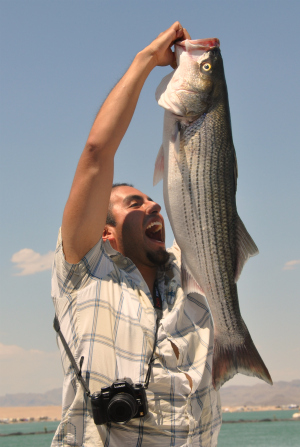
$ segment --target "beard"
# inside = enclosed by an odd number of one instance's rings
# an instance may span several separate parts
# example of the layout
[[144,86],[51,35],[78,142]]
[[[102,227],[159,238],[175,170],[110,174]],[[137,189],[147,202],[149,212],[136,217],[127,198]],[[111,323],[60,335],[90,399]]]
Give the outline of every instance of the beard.
[[170,255],[166,250],[159,250],[161,251],[153,252],[148,251],[146,254],[147,258],[153,265],[157,266],[161,266],[167,263],[169,259]]

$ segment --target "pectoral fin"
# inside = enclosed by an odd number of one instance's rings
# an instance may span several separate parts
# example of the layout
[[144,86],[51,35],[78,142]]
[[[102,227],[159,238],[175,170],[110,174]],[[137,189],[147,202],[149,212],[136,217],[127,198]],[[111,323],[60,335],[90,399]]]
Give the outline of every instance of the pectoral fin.
[[239,278],[243,268],[245,264],[250,257],[255,255],[259,253],[258,249],[255,243],[246,229],[244,225],[239,216],[238,215],[237,224],[237,254],[236,265],[235,282],[237,282]]
[[155,163],[155,167],[153,179],[153,186],[155,186],[159,181],[163,179],[164,169],[164,154],[163,145],[161,145]]

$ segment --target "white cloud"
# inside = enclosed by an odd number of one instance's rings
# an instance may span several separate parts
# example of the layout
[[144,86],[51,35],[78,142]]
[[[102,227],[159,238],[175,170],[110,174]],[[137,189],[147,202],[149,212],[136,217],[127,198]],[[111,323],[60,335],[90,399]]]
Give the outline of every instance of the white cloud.
[[52,389],[61,388],[63,380],[63,375],[59,351],[47,352],[32,349],[28,350],[15,345],[5,345],[0,342],[0,395],[30,392],[43,393]]
[[291,260],[293,261],[286,262],[283,268],[283,270],[292,270],[296,268],[296,265],[300,264],[300,260]]
[[34,274],[43,271],[51,269],[54,255],[54,251],[50,251],[43,255],[40,254],[31,249],[25,248],[12,255],[11,261],[16,264],[16,268],[21,269],[21,271],[15,274],[18,276],[22,276]]

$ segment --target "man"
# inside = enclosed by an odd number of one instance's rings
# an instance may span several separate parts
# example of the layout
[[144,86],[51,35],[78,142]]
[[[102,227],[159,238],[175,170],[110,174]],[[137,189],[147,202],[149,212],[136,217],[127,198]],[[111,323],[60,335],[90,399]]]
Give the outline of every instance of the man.
[[184,295],[180,280],[180,252],[176,244],[168,253],[165,248],[164,220],[160,213],[160,206],[144,193],[126,184],[112,186],[114,155],[129,125],[145,80],[154,66],[176,65],[171,47],[175,40],[191,38],[177,21],[136,56],[128,71],[110,93],[97,115],[78,165],[68,201],[65,208],[61,230],[58,239],[52,279],[52,295],[61,330],[78,365],[82,359],[82,375],[92,393],[101,391],[101,387],[110,387],[118,380],[145,386],[148,412],[133,417],[124,424],[115,423],[106,406],[100,405],[99,411],[101,423],[94,423],[90,399],[75,374],[74,369],[61,343],[60,347],[65,374],[63,392],[63,409],[62,420],[53,439],[52,447],[67,445],[91,447],[146,446],[185,446],[189,445],[216,446],[221,422],[219,395],[211,386],[211,363],[213,334],[211,318],[204,298],[198,295]]

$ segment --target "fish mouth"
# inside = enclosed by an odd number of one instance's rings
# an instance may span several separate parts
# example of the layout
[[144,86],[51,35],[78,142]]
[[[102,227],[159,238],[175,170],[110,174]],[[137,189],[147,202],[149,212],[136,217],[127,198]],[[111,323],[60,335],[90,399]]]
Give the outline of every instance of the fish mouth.
[[183,41],[176,42],[176,45],[178,45],[182,47],[187,51],[191,51],[198,50],[207,51],[211,49],[216,47],[218,48],[220,47],[220,43],[219,39],[215,38],[206,38],[208,39],[189,40],[187,39]]
[[157,221],[152,221],[146,228],[145,233],[148,238],[155,241],[159,242],[164,243],[163,230],[163,226],[161,222]]

